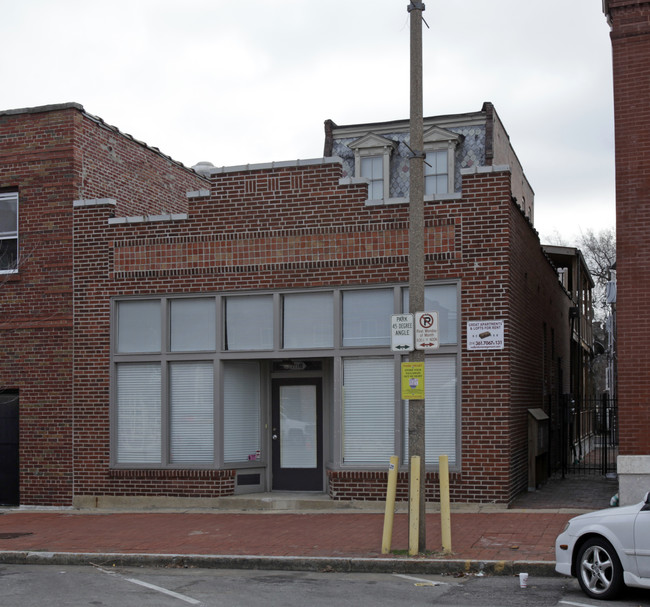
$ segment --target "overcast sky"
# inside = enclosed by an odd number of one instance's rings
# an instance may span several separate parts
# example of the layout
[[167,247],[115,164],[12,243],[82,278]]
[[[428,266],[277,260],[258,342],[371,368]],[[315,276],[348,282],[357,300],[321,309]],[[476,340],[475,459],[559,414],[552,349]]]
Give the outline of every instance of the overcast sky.
[[[207,159],[216,166],[321,157],[323,152],[323,122],[330,117],[338,125],[409,118],[409,31],[408,0],[87,0],[4,0],[0,22],[0,80],[0,110],[67,102],[81,103],[87,111],[188,166]],[[427,0],[423,15],[430,28],[423,30],[424,116],[480,111],[483,101],[493,102],[535,192],[535,226],[545,242],[558,233],[570,245],[581,231],[613,228],[615,220],[613,110],[609,29],[599,0]]]

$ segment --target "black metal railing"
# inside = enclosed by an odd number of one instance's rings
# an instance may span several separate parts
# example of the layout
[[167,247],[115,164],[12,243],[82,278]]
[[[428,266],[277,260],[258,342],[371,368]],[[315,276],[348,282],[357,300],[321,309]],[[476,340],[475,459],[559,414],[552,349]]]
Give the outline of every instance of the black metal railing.
[[561,474],[600,474],[605,475],[616,472],[616,461],[618,453],[618,414],[617,401],[605,393],[600,397],[576,401],[567,396],[562,402],[559,427],[560,441],[559,466]]

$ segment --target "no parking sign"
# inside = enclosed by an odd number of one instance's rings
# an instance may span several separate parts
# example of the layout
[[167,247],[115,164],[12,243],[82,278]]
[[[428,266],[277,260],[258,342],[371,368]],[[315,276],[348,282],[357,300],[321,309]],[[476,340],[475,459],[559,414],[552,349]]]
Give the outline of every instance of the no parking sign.
[[438,311],[431,312],[417,312],[415,315],[415,349],[422,350],[439,348],[439,338]]

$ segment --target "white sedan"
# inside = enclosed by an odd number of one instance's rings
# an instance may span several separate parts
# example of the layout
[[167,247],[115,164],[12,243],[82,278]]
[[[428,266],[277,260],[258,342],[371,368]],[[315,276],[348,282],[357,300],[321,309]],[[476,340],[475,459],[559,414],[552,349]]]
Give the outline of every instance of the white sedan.
[[597,599],[610,599],[616,596],[625,585],[632,587],[650,588],[650,491],[641,503],[631,506],[607,509],[581,515],[571,519],[562,533],[557,537],[555,546],[556,562],[556,572],[576,577],[582,589],[589,597]]

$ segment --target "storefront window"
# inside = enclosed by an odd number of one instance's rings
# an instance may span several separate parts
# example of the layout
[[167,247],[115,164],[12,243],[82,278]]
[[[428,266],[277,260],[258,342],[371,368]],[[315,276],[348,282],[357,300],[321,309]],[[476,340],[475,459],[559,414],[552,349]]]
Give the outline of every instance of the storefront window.
[[[403,293],[403,306],[408,306],[408,288],[401,286],[390,287],[320,290],[269,294],[233,295],[167,296],[118,300],[114,306],[114,331],[112,413],[113,464],[119,466],[170,467],[202,467],[243,464],[259,460],[269,465],[269,454],[262,453],[263,421],[271,408],[265,387],[271,380],[270,372],[296,373],[323,369],[325,358],[332,359],[329,369],[342,365],[341,417],[329,419],[332,436],[341,428],[341,456],[332,456],[334,463],[347,466],[370,465],[384,466],[396,451],[408,454],[408,408],[402,405],[398,392],[400,354],[390,352],[390,315],[400,312],[398,296]],[[439,311],[441,349],[427,352],[426,373],[426,440],[429,463],[434,465],[438,454],[447,453],[451,464],[458,462],[456,394],[458,343],[456,284],[428,285],[425,290],[425,311]],[[333,402],[338,396],[338,386],[330,387]],[[273,332],[280,326],[282,341]],[[304,351],[322,349],[323,354]],[[302,351],[293,356],[290,349]]]
[[393,289],[366,289],[366,290],[343,291],[343,346],[373,346],[390,345],[390,318],[394,312]]
[[214,371],[212,362],[173,362],[169,368],[170,418],[170,463],[212,463],[214,459],[213,428],[214,393],[213,384]]
[[255,362],[239,362],[229,361],[224,363],[224,461],[227,463],[248,461],[252,459],[258,459],[260,447],[260,420],[261,414],[260,391],[260,371],[259,364]]
[[[425,363],[425,457],[427,465],[437,465],[439,455],[448,455],[449,465],[455,465],[457,445],[456,432],[456,418],[457,404],[456,391],[457,387],[456,370],[456,356],[427,356]],[[408,460],[408,401],[404,401],[404,418],[403,441],[404,451],[402,455],[403,462]]]
[[159,363],[149,363],[121,364],[117,365],[116,375],[117,393],[116,397],[117,411],[117,463],[159,464],[161,460],[161,367]]
[[379,464],[386,465],[394,454],[395,406],[394,379],[394,358],[351,359],[344,359],[343,463],[348,464]]

